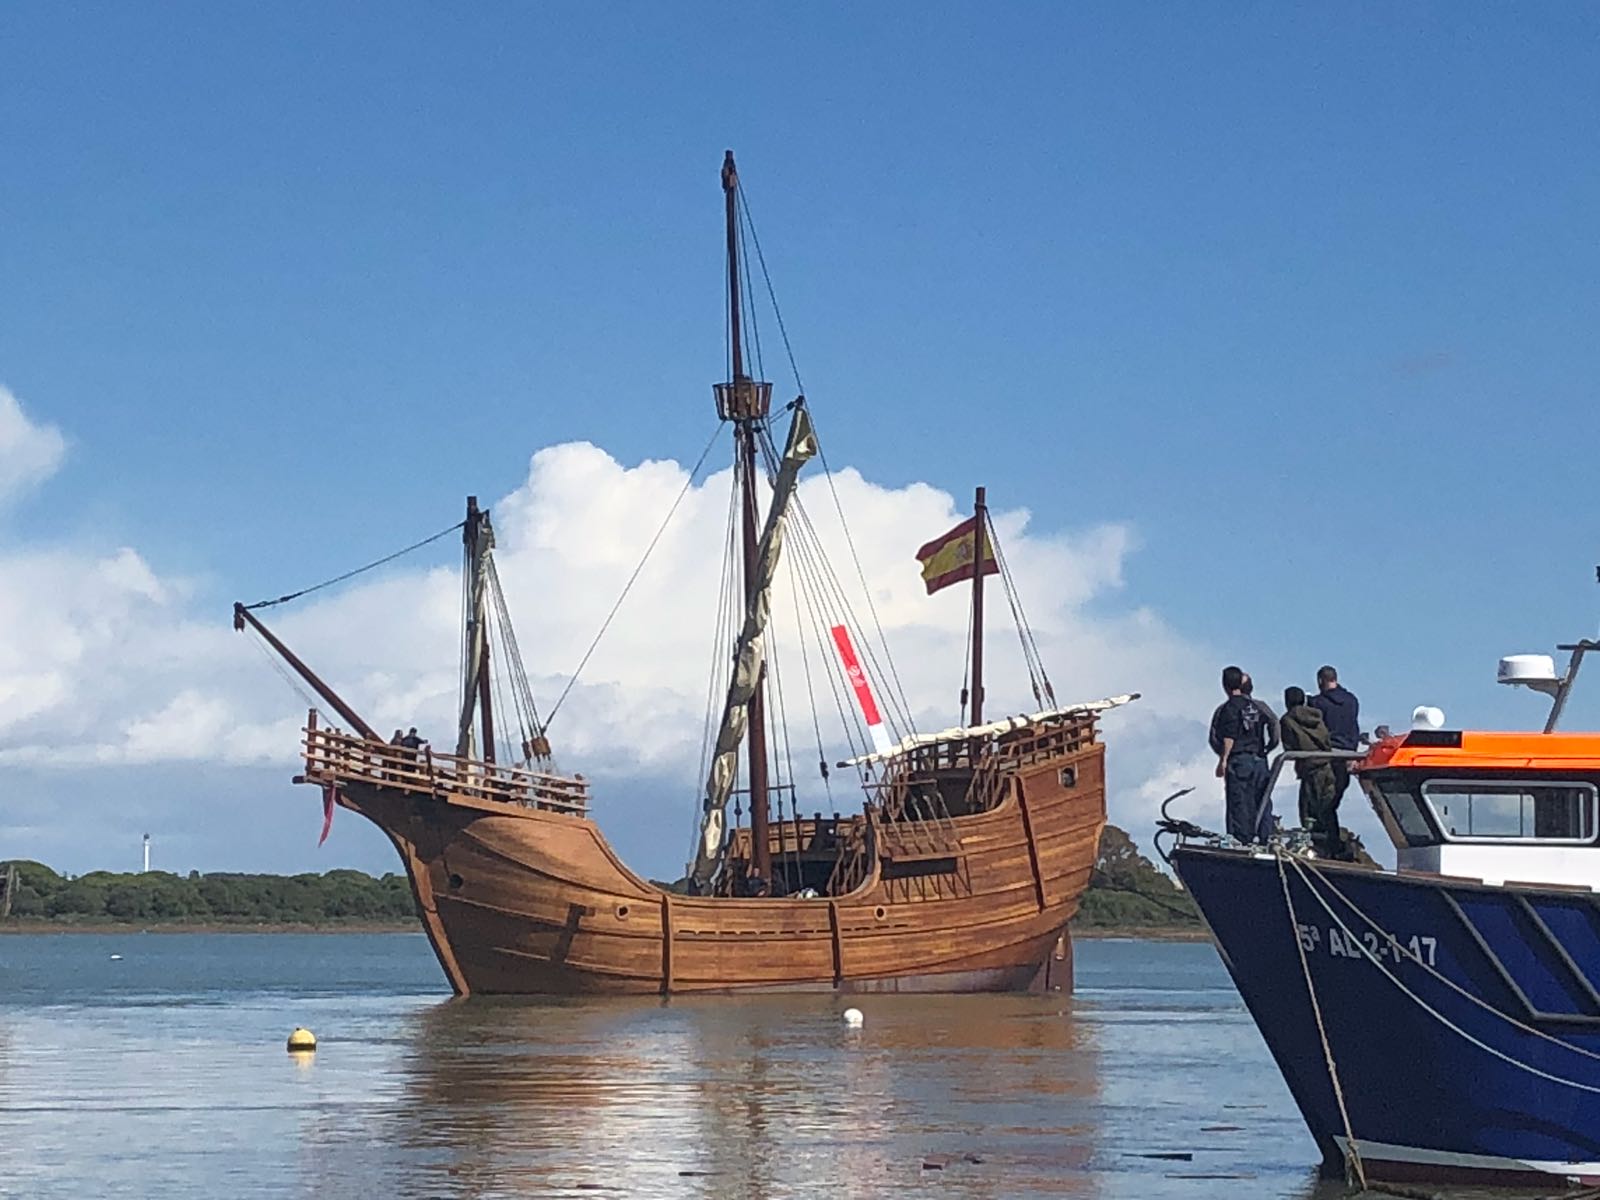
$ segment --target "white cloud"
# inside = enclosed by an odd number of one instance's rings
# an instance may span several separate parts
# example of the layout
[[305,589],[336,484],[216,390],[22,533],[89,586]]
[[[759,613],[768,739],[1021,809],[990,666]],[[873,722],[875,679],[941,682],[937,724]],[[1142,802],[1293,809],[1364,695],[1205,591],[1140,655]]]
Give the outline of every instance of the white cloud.
[[[201,762],[233,768],[293,764],[304,706],[222,614],[193,612],[185,581],[162,577],[131,548],[110,555],[0,550],[0,761],[42,770]],[[692,488],[550,731],[561,764],[607,781],[596,808],[603,825],[637,820],[647,806],[672,806],[685,825],[696,790],[731,472],[723,469]],[[1046,534],[1026,511],[1001,508],[995,522],[1058,697],[1065,701],[1140,690],[1146,699],[1105,721],[1112,765],[1113,814],[1143,838],[1161,789],[1180,778],[1204,784],[1210,768],[1192,756],[1211,704],[1211,664],[1151,610],[1115,603],[1135,535],[1115,522]],[[499,567],[538,701],[547,712],[670,507],[684,490],[686,469],[671,461],[625,466],[591,444],[566,444],[533,454],[526,483],[494,505]],[[454,566],[398,569],[260,615],[382,732],[415,723],[448,750],[456,705],[460,580]],[[938,728],[956,720],[968,616],[962,588],[927,597],[914,558],[915,548],[966,516],[953,497],[924,483],[885,489],[847,468],[833,478],[872,601],[866,602],[826,477],[814,474],[801,485],[802,502],[863,625],[881,621],[918,728]],[[813,643],[802,662],[789,570],[782,573],[774,605],[777,652],[802,809],[822,807],[805,677],[809,665],[830,762],[847,752],[823,669],[833,670],[832,654]],[[991,580],[987,712],[992,715],[1035,707],[1001,588]],[[1042,497],[1047,511],[1081,511],[1081,498]],[[390,549],[351,541],[352,561]],[[834,797],[854,804],[836,774]],[[891,681],[877,678],[879,697],[888,702]],[[794,565],[800,538],[791,537],[787,562]],[[648,796],[629,781],[656,780]],[[679,780],[663,799],[660,780]]]
[[65,440],[54,426],[37,424],[30,420],[11,391],[0,384],[0,507],[43,482],[55,473],[65,453]]

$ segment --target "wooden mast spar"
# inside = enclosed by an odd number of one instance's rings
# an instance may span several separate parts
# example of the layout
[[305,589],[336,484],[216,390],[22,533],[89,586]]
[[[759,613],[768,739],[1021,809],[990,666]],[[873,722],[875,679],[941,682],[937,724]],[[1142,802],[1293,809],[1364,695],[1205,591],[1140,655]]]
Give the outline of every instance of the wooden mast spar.
[[[718,390],[720,415],[735,422],[742,491],[742,529],[744,598],[747,608],[753,604],[758,584],[757,429],[766,419],[770,403],[771,384],[753,380],[745,372],[742,349],[742,306],[740,284],[737,196],[738,178],[732,150],[726,151],[721,177],[725,200],[731,366],[730,386]],[[770,885],[769,779],[766,749],[765,686],[766,670],[764,660],[748,706],[747,753],[751,830],[750,883],[759,889]]]
[[985,562],[988,543],[986,489],[980,485],[975,492],[973,541],[974,565],[972,605],[971,688],[969,725],[973,727],[981,726],[983,703],[983,613]]

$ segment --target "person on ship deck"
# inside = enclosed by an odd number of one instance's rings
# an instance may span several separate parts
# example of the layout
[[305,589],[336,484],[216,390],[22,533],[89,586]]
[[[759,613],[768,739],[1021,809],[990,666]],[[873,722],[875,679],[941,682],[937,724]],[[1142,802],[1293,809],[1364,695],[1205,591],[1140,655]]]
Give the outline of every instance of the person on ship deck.
[[[1356,696],[1340,685],[1336,669],[1330,665],[1324,665],[1317,671],[1318,694],[1310,699],[1309,704],[1321,711],[1328,730],[1333,750],[1356,751],[1363,739],[1359,726],[1359,702]],[[1334,770],[1335,808],[1339,803],[1348,787],[1350,777],[1349,760],[1336,760],[1332,764]]]
[[1214,712],[1209,732],[1209,744],[1218,757],[1216,775],[1224,781],[1227,834],[1240,843],[1265,842],[1273,825],[1272,807],[1266,792],[1269,777],[1267,761],[1267,726],[1260,705],[1243,690],[1245,672],[1232,664],[1222,671],[1221,684],[1228,697]]
[[[1294,767],[1299,783],[1299,812],[1301,825],[1311,832],[1313,844],[1319,853],[1328,858],[1347,858],[1340,829],[1334,765],[1331,760],[1304,759],[1295,761]],[[1333,749],[1328,729],[1320,709],[1308,703],[1304,689],[1292,686],[1285,689],[1285,712],[1280,724],[1284,751],[1325,752]]]

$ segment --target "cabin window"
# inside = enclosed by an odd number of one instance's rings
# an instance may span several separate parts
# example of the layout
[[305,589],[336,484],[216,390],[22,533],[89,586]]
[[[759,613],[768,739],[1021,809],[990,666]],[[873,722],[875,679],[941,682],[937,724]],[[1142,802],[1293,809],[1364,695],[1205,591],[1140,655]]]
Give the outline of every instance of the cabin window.
[[957,860],[953,857],[900,861],[886,858],[882,863],[881,874],[884,879],[897,879],[936,875],[953,875],[957,869]]
[[1422,791],[1446,836],[1454,840],[1529,840],[1583,843],[1594,840],[1596,824],[1596,791],[1593,785],[1573,782],[1541,783],[1515,781],[1438,781],[1425,782]]
[[1437,844],[1439,839],[1431,827],[1415,792],[1414,785],[1409,786],[1397,780],[1385,780],[1370,787],[1387,808],[1394,825],[1408,845],[1415,847]]

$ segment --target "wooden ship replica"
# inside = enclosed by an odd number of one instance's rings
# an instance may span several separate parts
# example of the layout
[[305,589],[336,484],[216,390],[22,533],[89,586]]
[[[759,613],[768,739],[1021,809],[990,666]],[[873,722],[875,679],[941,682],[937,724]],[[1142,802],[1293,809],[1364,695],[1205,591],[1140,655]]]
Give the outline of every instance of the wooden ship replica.
[[[983,676],[984,583],[990,574],[1010,579],[979,488],[973,517],[919,551],[929,590],[971,581],[970,672],[961,727],[892,740],[850,633],[862,625],[820,557],[820,542],[797,500],[797,474],[819,448],[803,395],[789,406],[790,428],[782,450],[770,438],[771,384],[747,374],[742,262],[746,214],[731,151],[721,170],[727,221],[729,378],[713,386],[719,415],[735,432],[734,525],[725,563],[727,660],[712,674],[722,717],[709,747],[699,835],[685,879],[670,887],[650,883],[622,862],[590,815],[589,782],[554,769],[546,721],[539,720],[494,568],[491,516],[469,498],[464,524],[465,598],[461,703],[454,755],[389,742],[262,623],[253,606],[235,605],[234,626],[257,633],[339,716],[331,726],[313,708],[304,731],[304,782],[324,791],[324,838],[336,803],[369,819],[389,837],[405,867],[424,929],[456,994],[666,994],[758,991],[933,992],[1071,989],[1070,921],[1090,880],[1105,819],[1104,746],[1096,738],[1097,714],[1133,696],[1058,707],[1041,665],[1032,677],[1038,712],[985,723]],[[771,592],[787,535],[793,546],[797,621],[802,596],[827,647],[852,756],[837,765],[858,775],[865,799],[850,815],[800,814],[791,782],[776,781],[769,703]],[[1038,662],[1030,634],[1019,625],[1031,675]],[[509,681],[513,714],[495,701]],[[508,715],[517,722],[518,742],[503,737]],[[772,489],[763,513],[759,480]]]

